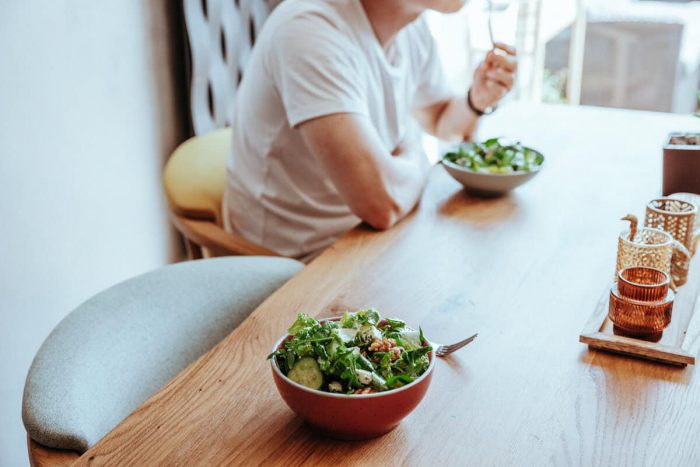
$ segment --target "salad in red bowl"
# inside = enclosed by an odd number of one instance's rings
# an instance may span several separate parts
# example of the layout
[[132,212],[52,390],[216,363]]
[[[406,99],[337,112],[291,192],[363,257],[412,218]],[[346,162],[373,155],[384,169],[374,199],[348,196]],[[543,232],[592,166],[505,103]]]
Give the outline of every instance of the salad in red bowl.
[[346,312],[340,320],[320,321],[301,313],[288,331],[291,338],[285,341],[282,347],[274,351],[268,358],[274,358],[282,373],[295,382],[312,389],[345,394],[365,394],[390,390],[401,387],[414,381],[426,371],[430,363],[428,355],[432,348],[426,343],[421,330],[416,331],[406,326],[405,321],[390,318],[382,319],[376,310],[368,309],[352,313]]
[[379,436],[395,428],[422,400],[430,383],[435,363],[434,351],[420,330],[410,329],[403,320],[389,318],[383,319],[375,309],[367,309],[352,313],[347,311],[341,318],[318,320],[300,313],[286,335],[279,340],[268,357],[271,361],[273,378],[280,394],[289,407],[323,435],[344,439],[364,439]]

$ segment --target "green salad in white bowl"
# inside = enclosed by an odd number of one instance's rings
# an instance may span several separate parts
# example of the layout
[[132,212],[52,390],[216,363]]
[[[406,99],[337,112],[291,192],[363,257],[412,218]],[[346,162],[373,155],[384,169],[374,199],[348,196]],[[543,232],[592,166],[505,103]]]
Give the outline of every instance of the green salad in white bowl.
[[463,143],[446,152],[441,160],[442,164],[450,175],[463,185],[466,190],[471,193],[484,196],[497,196],[505,193],[528,181],[536,175],[544,163],[544,156],[537,150],[524,146],[519,142],[510,142],[502,138],[493,138],[482,142],[468,143]]

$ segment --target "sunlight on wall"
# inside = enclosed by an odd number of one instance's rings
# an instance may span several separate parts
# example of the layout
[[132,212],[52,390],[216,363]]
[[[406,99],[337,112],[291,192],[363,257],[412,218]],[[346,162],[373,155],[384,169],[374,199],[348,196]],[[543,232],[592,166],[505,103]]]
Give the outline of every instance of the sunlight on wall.
[[165,0],[157,2],[126,1],[112,2],[69,1],[27,2],[16,0],[3,3],[0,19],[0,41],[3,45],[2,72],[0,76],[0,202],[0,372],[2,379],[0,386],[0,465],[27,465],[26,442],[20,415],[21,394],[29,364],[43,339],[66,313],[93,294],[117,282],[166,263],[170,256],[170,234],[160,182],[160,172],[165,157],[183,137],[180,110],[175,102],[167,32]]

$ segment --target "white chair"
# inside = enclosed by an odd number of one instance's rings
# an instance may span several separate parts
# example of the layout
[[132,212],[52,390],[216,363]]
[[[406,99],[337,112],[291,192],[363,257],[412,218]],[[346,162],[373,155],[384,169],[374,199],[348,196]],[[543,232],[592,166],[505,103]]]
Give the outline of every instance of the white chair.
[[171,223],[183,235],[190,259],[206,257],[234,255],[275,255],[277,254],[236,235],[224,231],[221,208],[226,181],[226,166],[232,134],[229,127],[234,109],[235,95],[256,38],[269,12],[279,1],[272,0],[183,0],[189,54],[190,114],[195,135],[180,145],[166,163],[163,178],[164,189],[168,203]]

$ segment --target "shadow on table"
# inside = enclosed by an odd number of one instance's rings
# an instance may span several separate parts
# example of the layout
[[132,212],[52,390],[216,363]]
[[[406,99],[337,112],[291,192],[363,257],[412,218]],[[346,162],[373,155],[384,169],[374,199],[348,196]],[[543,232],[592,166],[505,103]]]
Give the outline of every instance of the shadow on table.
[[683,404],[667,404],[667,401],[682,400],[689,396],[692,386],[693,368],[682,368],[612,353],[593,350],[583,350],[579,358],[580,363],[586,364],[579,367],[586,375],[580,375],[576,399],[580,407],[587,407],[587,411],[581,411],[577,414],[582,424],[593,423],[612,423],[617,427],[627,427],[631,430],[639,429],[642,420],[647,420],[647,424],[660,423],[670,417],[675,418],[683,409]]
[[[354,441],[329,438],[307,424],[289,411],[285,411],[283,416],[279,417],[274,431],[285,434],[283,442],[269,443],[263,446],[265,460],[260,464],[271,465],[280,465],[280,459],[286,459],[285,465],[309,464],[314,465],[331,460],[338,465],[363,465],[368,463],[367,453],[375,453],[389,446],[402,446],[406,448],[396,457],[389,464],[403,465],[410,456],[411,450],[420,447],[427,430],[432,429],[424,423],[427,412],[420,413],[421,409],[425,410],[426,399],[418,408],[401,422],[397,428],[377,438]],[[469,361],[456,354],[448,358],[440,358],[431,385],[425,399],[431,398],[431,391],[452,391],[454,396],[440,401],[444,404],[449,404],[464,394],[464,386],[456,385],[447,385],[448,380],[454,381],[456,377],[465,383],[473,380],[470,370]],[[457,429],[464,422],[454,415],[446,422],[454,425],[450,428]]]
[[606,382],[613,383],[619,379],[627,387],[631,384],[637,384],[647,380],[665,381],[686,386],[691,383],[693,371],[693,365],[684,367],[671,365],[616,353],[603,351],[595,349],[583,349],[579,358],[580,362],[603,371],[606,377]]
[[502,224],[517,214],[520,208],[517,196],[513,194],[507,194],[503,196],[494,198],[483,198],[472,196],[465,191],[460,189],[443,201],[437,205],[437,215],[468,222],[474,221],[479,222],[487,221],[493,224]]
[[459,377],[463,380],[467,382],[469,375],[469,367],[465,363],[458,352],[443,358],[438,357],[438,363],[442,362]]

